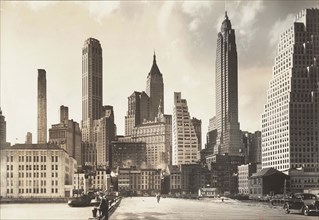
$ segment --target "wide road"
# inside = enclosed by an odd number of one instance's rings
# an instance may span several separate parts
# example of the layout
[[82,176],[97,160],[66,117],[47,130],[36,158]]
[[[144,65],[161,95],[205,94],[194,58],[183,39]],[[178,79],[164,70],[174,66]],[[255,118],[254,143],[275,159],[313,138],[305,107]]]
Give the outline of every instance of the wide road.
[[310,220],[319,220],[319,215],[315,214],[311,216],[304,216],[298,213],[285,214],[281,207],[274,207],[267,204],[256,203],[258,204],[247,203],[233,200],[226,200],[223,202],[219,199],[191,200],[167,198],[162,198],[158,204],[155,197],[133,197],[131,198],[123,198],[119,206],[109,219],[113,220],[132,219],[132,220],[139,219],[159,220],[164,219],[192,219],[196,220],[203,219],[227,219],[231,220],[235,219],[244,220],[272,220],[276,219],[285,220],[305,219]]

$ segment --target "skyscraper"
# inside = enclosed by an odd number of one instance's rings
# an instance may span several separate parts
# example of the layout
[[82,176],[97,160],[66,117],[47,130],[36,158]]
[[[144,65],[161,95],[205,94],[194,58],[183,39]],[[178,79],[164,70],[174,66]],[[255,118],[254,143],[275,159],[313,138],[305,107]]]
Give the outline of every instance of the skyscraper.
[[154,121],[157,116],[159,112],[164,114],[164,87],[162,74],[159,69],[156,62],[156,56],[154,52],[153,59],[153,64],[149,73],[148,72],[146,87],[146,92],[133,92],[131,96],[128,97],[128,109],[127,114],[125,117],[125,135],[128,136],[132,135],[133,128],[141,124],[146,121]]
[[227,153],[233,155],[237,155],[240,153],[241,145],[241,134],[238,119],[238,91],[237,54],[235,36],[235,30],[232,28],[230,20],[228,18],[227,13],[225,13],[225,18],[221,26],[221,32],[218,33],[216,56],[216,125],[218,133],[216,149],[219,154]]
[[0,147],[4,147],[6,144],[6,124],[5,117],[2,113],[2,111],[0,108]]
[[125,135],[128,136],[132,135],[133,128],[138,125],[142,123],[144,120],[148,120],[149,118],[149,97],[144,91],[142,92],[135,92],[137,91],[133,92],[131,96],[128,97],[128,109],[127,114],[125,117]]
[[164,87],[163,78],[162,74],[159,69],[156,62],[156,56],[154,51],[153,60],[153,64],[149,73],[148,74],[147,78],[146,93],[149,97],[150,99],[150,105],[149,120],[153,121],[157,115],[158,113],[158,107],[161,106],[161,112],[164,113]]
[[38,136],[38,144],[43,144],[47,143],[47,107],[46,88],[46,71],[43,69],[38,69],[38,116],[37,120],[38,126],[37,124]]
[[313,172],[315,178],[309,179],[309,183],[312,181],[317,183],[319,158],[319,65],[318,61],[319,57],[319,9],[306,9],[299,13],[290,27],[281,34],[278,46],[278,52],[273,69],[273,76],[267,94],[267,99],[262,116],[262,167],[265,168],[273,167],[281,171],[293,168],[305,168],[303,175],[309,172]]
[[95,126],[97,140],[96,142],[97,164],[97,165],[101,167],[106,167],[107,165],[111,166],[110,161],[112,160],[111,155],[112,157],[111,146],[111,141],[114,141],[116,136],[116,126],[114,122],[114,115],[113,106],[103,106],[103,110],[104,116],[100,119],[99,119],[96,128]]
[[83,141],[93,142],[93,130],[92,128],[93,120],[101,119],[102,115],[103,86],[102,55],[102,50],[100,42],[98,40],[93,38],[90,38],[86,40],[82,49],[82,137]]
[[[172,157],[172,164],[175,165],[195,163],[199,158],[199,154],[200,148],[199,141],[197,136],[198,134],[195,129],[195,127],[188,111],[187,101],[185,99],[181,99],[181,92],[174,92],[174,101],[173,120],[172,124],[173,132],[173,139],[172,144],[173,142]],[[199,125],[196,123],[197,127]]]
[[60,105],[60,123],[56,124],[53,124],[51,128],[49,130],[49,142],[58,146],[63,149],[68,153],[70,157],[72,157],[77,160],[77,165],[79,166],[83,165],[82,155],[81,140],[81,133],[79,124],[68,117],[69,114],[68,107],[62,105],[61,107]]

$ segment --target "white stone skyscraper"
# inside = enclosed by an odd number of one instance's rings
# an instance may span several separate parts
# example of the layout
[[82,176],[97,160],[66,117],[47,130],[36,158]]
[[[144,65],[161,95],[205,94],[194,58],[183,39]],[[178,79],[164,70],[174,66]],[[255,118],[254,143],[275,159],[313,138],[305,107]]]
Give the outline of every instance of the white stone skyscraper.
[[218,33],[216,56],[216,81],[215,79],[216,87],[216,119],[217,136],[216,145],[214,148],[216,153],[221,154],[239,155],[242,146],[241,141],[241,134],[238,119],[238,79],[237,54],[235,36],[235,30],[232,28],[230,20],[228,18],[227,13],[225,13],[225,18],[221,26],[221,32]]
[[173,119],[172,126],[173,130],[172,153],[172,165],[176,165],[185,164],[195,163],[199,158],[199,153],[201,146],[200,147],[198,136],[202,136],[196,132],[195,127],[188,111],[187,101],[181,98],[181,92],[174,92],[174,102]]
[[[278,50],[273,69],[273,76],[267,94],[267,99],[262,117],[262,168],[273,167],[281,171],[293,168],[303,168],[304,174],[313,172],[314,177],[311,181],[317,182],[319,158],[319,59],[319,9],[306,9],[299,13],[290,27],[281,34],[278,46]],[[303,185],[300,181],[298,185]]]

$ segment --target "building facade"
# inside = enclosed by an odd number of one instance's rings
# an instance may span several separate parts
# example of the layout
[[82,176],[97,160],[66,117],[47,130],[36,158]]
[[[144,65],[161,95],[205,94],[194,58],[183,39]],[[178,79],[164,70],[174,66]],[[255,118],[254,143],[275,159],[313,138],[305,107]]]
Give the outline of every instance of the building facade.
[[173,142],[172,155],[172,164],[174,165],[194,163],[199,160],[199,151],[201,150],[201,146],[199,145],[198,134],[196,131],[191,118],[190,119],[190,114],[188,110],[187,101],[181,98],[181,93],[175,91],[174,96],[174,103],[173,118],[172,127],[173,139],[172,144]]
[[319,21],[319,9],[305,9],[296,16],[295,22],[292,22],[292,26],[281,34],[278,46],[278,53],[275,59],[275,64],[273,68],[273,76],[267,94],[267,99],[262,116],[262,168],[268,168],[272,167],[281,171],[287,170],[293,168],[299,168],[303,167],[305,172],[319,172],[318,165],[319,149],[319,65],[318,61],[319,53]]
[[47,198],[70,197],[73,183],[73,177],[77,167],[76,160],[68,155],[66,151],[55,145],[45,144],[18,144],[10,147],[0,149],[1,165],[1,195],[5,198]]
[[213,155],[210,155],[206,157],[206,162],[208,166],[208,169],[212,172],[213,176],[213,182],[211,186],[218,189],[219,194],[223,194],[225,195],[230,194],[234,194],[238,193],[238,166],[244,164],[244,156],[226,155],[228,154],[222,155],[217,154]]
[[154,121],[148,121],[141,124],[137,126],[133,129],[132,140],[139,142],[145,142],[146,146],[147,164],[148,168],[159,169],[165,169],[171,162],[172,134],[172,119],[171,115],[165,115],[161,113],[159,107],[159,112],[157,116]]
[[241,134],[238,119],[238,66],[235,33],[234,28],[233,30],[231,24],[226,12],[225,18],[221,26],[221,30],[218,34],[216,54],[216,80],[215,78],[216,86],[216,125],[218,133],[217,139],[216,150],[217,153],[222,154],[239,155],[241,148]]
[[111,146],[111,142],[115,140],[116,138],[116,126],[114,122],[114,114],[113,107],[111,106],[103,106],[103,117],[96,122],[98,122],[96,128],[96,135],[97,139],[96,143],[97,165],[100,166],[104,166],[105,168],[110,166],[110,162],[112,159]]
[[118,171],[118,191],[123,195],[154,195],[157,193],[161,192],[161,170],[159,169],[146,169],[126,168],[119,168]]
[[144,121],[149,119],[149,111],[150,113],[149,106],[149,101],[150,103],[149,96],[144,92],[136,92],[136,91],[129,97],[128,98],[128,109],[127,114],[125,117],[125,135],[128,136],[132,135],[133,129],[136,126],[144,122]]
[[251,175],[257,172],[257,164],[255,163],[249,163],[251,164],[246,164],[238,166],[238,193],[241,194],[245,195],[249,195],[249,177],[253,176]]
[[133,166],[138,168],[139,169],[143,168],[147,168],[147,160],[146,147],[146,143],[142,142],[125,142],[113,141],[111,144],[111,150],[112,154],[111,167],[114,168],[120,167],[121,168],[129,168]]
[[[307,171],[306,172],[304,168],[301,168],[297,169],[288,169],[290,170],[283,172],[288,175],[289,175],[290,178],[289,191],[293,193],[309,191],[317,189],[318,191],[319,187],[319,173],[317,172],[311,172]],[[319,164],[318,162],[316,165],[315,163],[316,168],[318,168]]]
[[76,159],[78,165],[81,166],[83,165],[82,153],[81,140],[81,133],[80,128],[78,123],[68,118],[68,107],[64,106],[60,106],[60,123],[52,125],[52,126],[49,130],[49,143],[50,143],[54,144],[65,150],[69,155],[75,159]]
[[249,193],[251,198],[259,198],[266,195],[270,196],[278,194],[285,194],[286,187],[289,180],[289,176],[273,168],[265,168],[260,171],[252,175],[249,179]]

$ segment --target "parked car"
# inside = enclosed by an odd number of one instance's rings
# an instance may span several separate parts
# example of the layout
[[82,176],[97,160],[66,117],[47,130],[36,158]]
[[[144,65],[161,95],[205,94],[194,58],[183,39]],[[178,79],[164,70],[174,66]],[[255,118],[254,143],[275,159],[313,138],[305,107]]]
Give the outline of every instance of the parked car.
[[285,200],[284,207],[283,207],[285,211],[286,214],[289,214],[291,210],[297,210],[307,216],[311,212],[319,212],[319,201],[317,196],[313,194],[307,193],[296,193],[289,198]]

